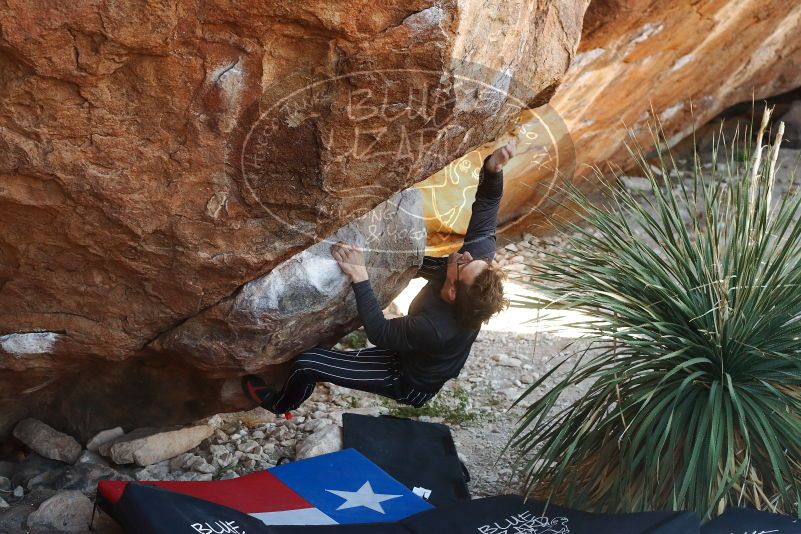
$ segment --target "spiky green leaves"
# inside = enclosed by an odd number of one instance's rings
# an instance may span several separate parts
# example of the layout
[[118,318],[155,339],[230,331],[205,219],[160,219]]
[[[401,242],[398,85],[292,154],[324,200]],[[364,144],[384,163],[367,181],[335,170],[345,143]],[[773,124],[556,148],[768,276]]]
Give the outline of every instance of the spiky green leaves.
[[[581,508],[626,511],[672,508],[694,510],[708,519],[727,505],[748,504],[792,514],[801,514],[801,214],[801,195],[786,195],[772,203],[778,144],[763,148],[761,128],[752,157],[720,159],[718,143],[711,166],[696,161],[691,179],[669,179],[673,167],[660,152],[656,174],[641,152],[631,152],[654,189],[648,199],[637,199],[624,189],[608,185],[605,205],[596,204],[574,187],[567,186],[568,198],[580,209],[581,224],[568,223],[567,246],[533,266],[536,273],[531,285],[543,297],[529,299],[524,305],[546,308],[555,305],[577,309],[596,318],[582,327],[590,330],[591,351],[567,360],[531,387],[521,400],[535,393],[542,395],[529,406],[511,443],[521,451],[530,491]],[[580,383],[591,384],[586,394],[566,408],[555,408],[562,392]],[[555,388],[542,392],[543,383],[559,378]]]

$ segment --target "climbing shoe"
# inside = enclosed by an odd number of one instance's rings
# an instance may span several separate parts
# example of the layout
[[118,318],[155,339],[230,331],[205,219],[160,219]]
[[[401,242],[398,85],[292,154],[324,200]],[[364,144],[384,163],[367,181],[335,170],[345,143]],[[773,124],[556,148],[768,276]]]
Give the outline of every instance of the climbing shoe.
[[243,390],[248,397],[265,409],[272,411],[273,404],[277,397],[278,393],[266,385],[266,383],[259,377],[255,375],[244,375],[241,380]]

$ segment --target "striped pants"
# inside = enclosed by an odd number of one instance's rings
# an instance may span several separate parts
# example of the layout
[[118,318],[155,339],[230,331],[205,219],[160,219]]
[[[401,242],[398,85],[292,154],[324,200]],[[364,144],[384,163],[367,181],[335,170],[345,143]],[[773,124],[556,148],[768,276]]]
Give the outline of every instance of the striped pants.
[[356,390],[378,394],[395,400],[400,403],[420,407],[437,393],[418,391],[405,380],[396,351],[374,347],[350,351],[316,348],[305,351],[296,357],[283,388],[270,409],[276,413],[283,413],[297,409],[302,403],[312,395],[317,382],[326,382]]

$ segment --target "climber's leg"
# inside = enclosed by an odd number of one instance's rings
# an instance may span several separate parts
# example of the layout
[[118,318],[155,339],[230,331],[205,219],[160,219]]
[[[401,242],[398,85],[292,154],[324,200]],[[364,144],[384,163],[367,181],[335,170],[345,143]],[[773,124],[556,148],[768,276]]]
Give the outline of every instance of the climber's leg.
[[311,395],[317,382],[327,382],[349,388],[381,395],[395,399],[406,398],[406,402],[415,399],[423,402],[424,394],[410,392],[408,386],[403,378],[396,351],[376,347],[350,351],[341,351],[317,347],[301,353],[295,360],[283,389],[276,398],[270,410],[276,413],[282,413],[296,409]]

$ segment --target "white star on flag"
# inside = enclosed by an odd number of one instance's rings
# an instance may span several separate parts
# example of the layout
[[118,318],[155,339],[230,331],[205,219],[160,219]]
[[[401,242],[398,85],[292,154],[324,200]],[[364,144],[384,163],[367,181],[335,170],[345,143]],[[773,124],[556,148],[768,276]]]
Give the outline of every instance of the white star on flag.
[[358,507],[365,507],[380,513],[385,514],[385,513],[380,503],[393,499],[401,497],[403,495],[378,494],[374,492],[369,481],[366,481],[359,490],[354,492],[349,491],[331,490],[327,489],[325,490],[346,500],[336,510],[340,510]]

